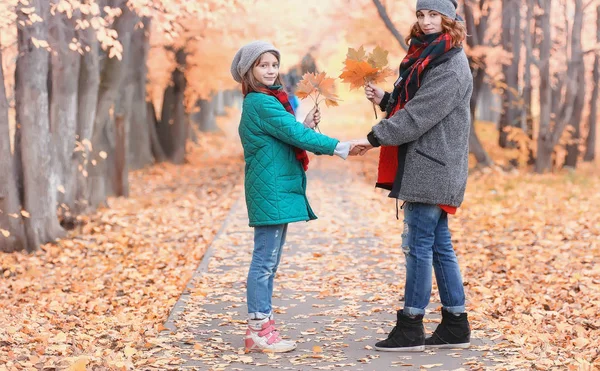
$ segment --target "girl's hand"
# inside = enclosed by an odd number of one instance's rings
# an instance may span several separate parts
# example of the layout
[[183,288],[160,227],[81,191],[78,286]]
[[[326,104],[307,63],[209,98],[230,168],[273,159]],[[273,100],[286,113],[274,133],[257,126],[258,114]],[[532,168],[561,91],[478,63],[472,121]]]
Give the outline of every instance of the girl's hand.
[[320,117],[321,119],[320,111],[316,105],[308,114],[303,122],[305,126],[312,129],[317,125],[320,123]]
[[379,105],[381,102],[385,93],[385,91],[384,90],[369,82],[365,86],[365,94],[367,99],[376,104]]

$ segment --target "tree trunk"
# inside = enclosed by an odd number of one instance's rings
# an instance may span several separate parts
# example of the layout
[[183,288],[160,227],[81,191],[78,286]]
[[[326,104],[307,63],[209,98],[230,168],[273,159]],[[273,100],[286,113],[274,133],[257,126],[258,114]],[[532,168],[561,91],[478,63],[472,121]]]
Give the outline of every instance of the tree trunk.
[[147,120],[148,130],[150,134],[151,146],[153,156],[156,162],[163,162],[167,160],[167,157],[163,149],[160,141],[158,135],[157,130],[158,122],[156,117],[156,113],[154,105],[151,101],[147,101]]
[[[69,19],[64,13],[57,12],[49,17],[49,42],[52,48],[51,59],[51,79],[52,93],[50,99],[50,128],[56,150],[56,158],[55,162],[59,186],[57,197],[67,217],[69,213],[69,205],[73,205],[75,196],[73,180],[75,168],[71,164],[76,141],[78,94],[78,80],[72,77],[79,75],[80,64],[81,60],[80,54],[69,49],[69,43],[76,37],[75,24],[76,16]],[[56,4],[58,0],[52,0],[52,4]]]
[[216,123],[216,118],[214,113],[213,100],[201,99],[197,103],[200,108],[200,111],[198,115],[198,124],[200,131],[205,132],[214,132],[218,130]]
[[[76,170],[73,180],[73,185],[75,197],[72,205],[68,204],[74,216],[86,212],[89,206],[89,174],[91,162],[92,146],[92,138],[94,130],[94,122],[96,115],[96,108],[100,83],[100,70],[99,47],[96,33],[92,26],[87,28],[78,30],[79,38],[85,53],[81,56],[81,63],[78,82],[77,136],[77,148],[71,159],[71,166]],[[91,20],[92,14],[82,15],[85,20]]]
[[148,129],[146,94],[147,70],[147,60],[149,49],[149,42],[150,22],[150,18],[143,18],[142,23],[145,26],[134,31],[132,38],[132,60],[130,73],[134,76],[134,80],[135,88],[131,110],[130,131],[136,134],[129,136],[129,168],[133,170],[142,168],[153,163],[153,159],[151,147],[150,132]]
[[115,118],[116,136],[116,142],[114,154],[115,164],[115,173],[112,178],[113,184],[113,188],[117,196],[121,196],[128,197],[129,193],[128,180],[127,149],[127,119],[125,115],[121,114],[117,114]]
[[14,171],[13,157],[11,153],[9,128],[8,109],[8,105],[4,83],[4,78],[2,66],[2,49],[0,46],[0,152],[0,174],[4,174],[0,180],[0,252],[10,252],[23,250],[27,245],[25,231],[20,212],[20,207],[19,196],[15,179],[12,175]]
[[[112,157],[115,146],[115,134],[114,113],[115,107],[124,75],[127,69],[125,62],[114,57],[105,61],[102,71],[101,81],[98,96],[98,100],[92,140],[93,147],[92,166],[90,173],[90,205],[94,208],[100,205],[106,205],[107,196],[114,194],[112,187],[112,181],[107,177],[114,172],[114,158]],[[124,53],[128,53],[130,49],[131,37],[137,17],[128,7],[125,1],[121,3],[122,15],[115,20],[115,29],[118,35],[118,39],[122,45]]]
[[224,90],[218,90],[213,96],[214,105],[215,113],[216,116],[225,116],[226,112],[225,111],[224,94]]
[[565,156],[564,167],[576,169],[580,153],[581,129],[581,123],[585,101],[586,84],[585,79],[585,69],[580,67],[577,81],[578,91],[576,95],[572,117],[570,126],[572,126],[571,138],[566,147],[567,152]]
[[473,90],[470,103],[471,119],[471,127],[469,135],[469,147],[470,151],[475,157],[479,166],[484,167],[488,167],[493,165],[493,161],[489,156],[482,145],[477,135],[475,128],[476,117],[475,115],[477,108],[477,102],[479,94],[483,85],[485,72],[478,68],[475,74]]
[[564,101],[561,107],[557,121],[552,134],[552,142],[553,146],[557,145],[567,125],[572,122],[575,111],[575,107],[579,90],[578,82],[578,78],[585,68],[583,57],[581,38],[583,23],[583,0],[574,0],[575,4],[575,10],[571,35],[571,40],[569,62],[567,68],[566,78],[563,83],[566,85]]
[[[470,65],[473,78],[473,90],[470,101],[471,121],[471,127],[469,137],[469,148],[471,153],[474,154],[479,166],[486,167],[493,165],[493,162],[482,145],[477,135],[475,128],[477,105],[484,82],[485,70],[485,60],[483,59],[476,61],[470,58]],[[472,47],[483,45],[487,28],[487,23],[488,15],[482,15],[479,19],[479,24],[476,24],[471,3],[465,3],[465,13],[467,33],[473,37],[467,38],[467,43]],[[479,4],[480,8],[485,7],[486,0],[480,0]]]
[[[598,106],[599,94],[600,72],[600,52],[596,51],[592,75],[593,77],[593,89],[590,104],[590,112],[588,122],[588,127],[589,129],[586,141],[586,148],[583,160],[587,162],[595,161],[595,154],[597,131],[597,124]],[[596,22],[597,32],[596,36],[597,40],[597,43],[600,44],[600,6],[596,8],[597,14],[597,24]]]
[[550,85],[550,55],[552,46],[550,16],[552,0],[540,0],[540,4],[542,8],[543,12],[540,16],[540,24],[542,35],[542,41],[540,45],[540,85],[539,89],[540,97],[540,117],[538,139],[538,145],[535,169],[536,173],[543,173],[552,169],[552,160],[551,158],[553,150],[551,131],[550,127],[551,113],[551,105],[552,91]]
[[235,103],[235,91],[231,89],[229,89],[224,91],[224,106],[227,107],[233,107]]
[[505,51],[512,54],[510,64],[503,65],[504,85],[502,114],[500,119],[499,132],[499,145],[503,148],[512,148],[517,144],[508,141],[508,137],[509,133],[507,129],[518,125],[519,120],[518,93],[519,95],[518,79],[520,59],[520,42],[521,38],[520,25],[520,5],[518,0],[508,0],[503,2],[502,23],[502,46]]
[[[56,192],[58,179],[53,161],[55,156],[54,146],[50,131],[47,82],[49,55],[47,49],[33,45],[33,39],[47,40],[48,33],[46,20],[49,18],[47,1],[43,0],[31,0],[27,6],[19,3],[17,7],[18,21],[18,44],[19,56],[17,60],[20,69],[19,73],[20,79],[16,89],[20,91],[16,104],[22,132],[22,141],[20,147],[14,149],[21,152],[23,164],[24,208],[30,215],[24,218],[27,241],[27,250],[33,251],[43,244],[64,236],[64,231],[59,224],[57,216],[57,196]],[[28,15],[31,9],[43,20],[31,24]]]
[[533,64],[533,41],[535,29],[531,30],[531,23],[533,19],[534,9],[535,5],[533,0],[527,0],[527,13],[525,18],[524,39],[526,53],[526,57],[524,69],[524,80],[523,97],[524,105],[521,118],[522,122],[522,125],[525,129],[530,141],[530,144],[528,150],[528,165],[534,165],[535,160],[532,146],[534,137],[534,125],[532,109],[533,90],[531,69]]
[[163,101],[161,120],[158,124],[157,132],[160,140],[161,147],[170,161],[176,163],[183,163],[185,159],[185,146],[187,141],[189,129],[189,121],[185,109],[184,101],[185,97],[185,91],[187,84],[185,74],[187,54],[184,49],[178,49],[175,55],[177,65],[172,74],[172,83],[165,91]]

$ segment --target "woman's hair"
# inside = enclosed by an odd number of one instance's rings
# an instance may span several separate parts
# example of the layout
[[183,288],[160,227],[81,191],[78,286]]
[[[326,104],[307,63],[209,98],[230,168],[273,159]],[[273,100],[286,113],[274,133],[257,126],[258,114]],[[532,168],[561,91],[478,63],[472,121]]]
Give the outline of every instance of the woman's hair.
[[[441,14],[442,20],[441,24],[442,26],[442,33],[448,33],[452,40],[452,46],[455,47],[461,46],[467,34],[466,29],[463,23],[449,18]],[[417,21],[412,26],[409,35],[405,38],[405,42],[408,44],[412,38],[423,34],[423,33]]]
[[[242,91],[244,96],[251,92],[258,92],[266,87],[258,81],[255,77],[253,73],[253,69],[261,62],[263,55],[271,52],[265,52],[259,56],[253,64],[251,69],[242,77]],[[283,89],[284,86],[279,74],[278,75],[275,81],[275,85],[281,85]],[[276,53],[271,53],[276,57],[279,63],[279,57]]]

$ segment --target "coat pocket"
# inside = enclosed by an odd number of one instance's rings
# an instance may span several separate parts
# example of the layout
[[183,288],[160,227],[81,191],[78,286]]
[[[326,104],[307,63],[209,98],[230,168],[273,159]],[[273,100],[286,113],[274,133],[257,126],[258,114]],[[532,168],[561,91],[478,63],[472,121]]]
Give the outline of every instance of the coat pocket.
[[415,149],[415,152],[420,155],[426,158],[431,161],[443,166],[446,166],[446,163],[431,156],[423,152],[418,149]]

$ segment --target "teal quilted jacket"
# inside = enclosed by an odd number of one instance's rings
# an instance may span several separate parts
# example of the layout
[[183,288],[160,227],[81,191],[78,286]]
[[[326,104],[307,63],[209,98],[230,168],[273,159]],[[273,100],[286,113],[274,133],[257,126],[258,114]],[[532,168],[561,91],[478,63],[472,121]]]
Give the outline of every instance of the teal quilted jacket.
[[314,132],[295,120],[294,116],[287,112],[277,98],[261,93],[250,93],[244,98],[241,120],[238,130],[244,150],[245,166],[245,194],[250,227],[281,224],[299,221],[313,220],[317,218],[310,206],[306,196],[307,179],[301,164],[296,158],[293,146],[318,154],[332,155],[339,140]]

